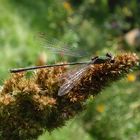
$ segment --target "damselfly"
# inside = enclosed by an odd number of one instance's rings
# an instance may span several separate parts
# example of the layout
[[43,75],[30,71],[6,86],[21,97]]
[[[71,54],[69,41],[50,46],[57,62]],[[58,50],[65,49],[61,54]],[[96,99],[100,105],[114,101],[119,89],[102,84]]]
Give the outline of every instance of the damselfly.
[[68,78],[66,82],[63,83],[58,92],[58,95],[61,96],[68,94],[74,87],[78,82],[84,75],[86,72],[90,67],[90,65],[97,64],[102,64],[108,62],[112,63],[113,61],[114,63],[114,57],[109,53],[108,53],[104,56],[97,56],[93,57],[90,61],[84,62],[76,62],[61,64],[46,65],[40,66],[27,67],[25,68],[11,69],[10,72],[13,73],[22,72],[32,70],[44,68],[55,67],[61,66],[72,65],[83,65],[81,64],[85,65],[80,69],[75,72],[72,76]]

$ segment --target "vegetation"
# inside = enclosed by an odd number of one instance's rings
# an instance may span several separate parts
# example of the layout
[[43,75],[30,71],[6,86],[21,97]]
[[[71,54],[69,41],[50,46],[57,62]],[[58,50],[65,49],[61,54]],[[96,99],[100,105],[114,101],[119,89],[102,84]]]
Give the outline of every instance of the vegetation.
[[[140,37],[136,34],[132,34],[128,40],[128,33],[134,29],[139,30],[140,21],[139,16],[139,12],[140,4],[138,0],[129,1],[113,0],[70,0],[66,1],[48,0],[41,0],[36,2],[32,0],[28,1],[29,0],[1,0],[0,9],[1,13],[0,18],[0,42],[1,52],[0,56],[1,64],[0,73],[1,85],[7,85],[3,82],[10,77],[9,69],[15,67],[25,67],[25,66],[41,64],[40,59],[40,55],[45,52],[47,59],[41,58],[41,61],[51,63],[69,61],[80,61],[89,60],[90,57],[94,55],[103,55],[107,52],[112,52],[116,57],[118,53],[120,56],[122,52],[135,52],[139,57]],[[63,139],[69,140],[70,139],[79,139],[83,138],[86,140],[96,139],[112,140],[138,139],[140,136],[139,106],[140,108],[139,97],[140,99],[139,90],[139,72],[132,72],[127,75],[126,78],[115,83],[107,89],[102,91],[103,94],[98,95],[96,98],[87,100],[88,108],[80,117],[80,113],[77,117],[81,119],[79,120],[74,119],[70,125],[70,121],[65,127],[58,130],[54,130],[51,135],[47,132],[44,136],[39,138],[39,140],[48,139],[52,140]],[[53,40],[53,38],[57,38],[61,42],[65,42],[69,44],[73,50],[86,52],[86,56],[81,58],[64,56],[63,58],[57,54],[49,53],[47,49],[41,46],[35,37],[39,32],[47,34],[48,40]],[[38,125],[36,119],[31,123],[34,128],[39,128],[37,136],[47,129],[43,119]],[[6,100],[8,104],[14,101],[8,91],[8,101]],[[13,110],[14,105],[18,104],[9,104],[9,107],[4,114],[8,113],[8,109]],[[32,117],[31,113],[26,113],[21,118]],[[16,102],[21,101],[22,97],[20,99],[20,91],[19,94],[16,98]],[[30,136],[34,135],[36,131],[28,130]],[[26,136],[20,131],[21,136],[20,139],[26,139]],[[4,131],[3,121],[0,121],[0,126]],[[19,91],[26,86],[28,82],[26,81],[22,88],[19,86],[20,90]],[[33,77],[35,74],[29,73],[28,77]],[[5,111],[5,106],[2,106],[1,112]],[[6,90],[10,90],[10,88],[6,86]],[[17,116],[18,112],[13,111]],[[7,86],[11,86],[16,80],[14,82]],[[11,90],[15,90],[13,86]],[[9,125],[9,130],[12,129]],[[3,95],[1,95],[3,102]],[[38,106],[40,103],[38,99]],[[0,120],[4,120],[2,117]],[[4,134],[6,140],[6,134]],[[53,94],[56,95],[55,91]]]

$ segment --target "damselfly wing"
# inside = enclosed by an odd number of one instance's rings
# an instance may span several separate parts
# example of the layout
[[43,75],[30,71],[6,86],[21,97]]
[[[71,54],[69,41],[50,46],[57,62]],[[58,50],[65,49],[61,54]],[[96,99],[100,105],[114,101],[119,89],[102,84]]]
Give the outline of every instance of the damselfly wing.
[[72,76],[68,78],[66,82],[63,83],[58,92],[58,95],[61,96],[68,94],[70,91],[71,90],[75,87],[73,86],[76,86],[79,81],[84,75],[88,69],[90,64],[100,64],[104,63],[108,61],[112,62],[110,63],[114,62],[114,59],[112,55],[108,53],[107,53],[105,57],[99,57],[97,56],[91,59],[91,60],[92,61],[87,64],[82,68],[75,72]]
[[72,45],[67,42],[63,42],[56,39],[50,40],[50,37],[48,36],[44,33],[40,33],[35,36],[40,45],[45,48],[49,50],[53,53],[58,53],[58,54],[70,56],[75,57],[83,57],[87,55],[87,54],[79,49],[78,50],[71,46]]
[[[78,57],[82,57],[88,55],[85,53],[82,52],[84,51],[79,51],[79,50],[75,52],[71,48],[67,43],[60,41],[56,39],[51,40],[48,38],[51,38],[44,33],[39,33],[34,36],[37,41],[41,46],[46,48],[52,52],[53,53],[57,53],[69,56]],[[58,66],[73,65],[86,64],[86,62],[70,62],[72,63],[58,64],[47,65],[39,66],[34,66],[22,68],[18,68],[12,69],[9,71],[12,73],[22,72],[32,70],[44,68],[54,67]]]
[[86,65],[82,68],[75,72],[73,75],[69,76],[67,80],[66,79],[66,83],[65,81],[64,84],[59,88],[58,95],[60,96],[67,95],[65,94],[69,93],[70,90],[76,85],[77,85],[78,82],[87,70],[89,68],[88,64]]

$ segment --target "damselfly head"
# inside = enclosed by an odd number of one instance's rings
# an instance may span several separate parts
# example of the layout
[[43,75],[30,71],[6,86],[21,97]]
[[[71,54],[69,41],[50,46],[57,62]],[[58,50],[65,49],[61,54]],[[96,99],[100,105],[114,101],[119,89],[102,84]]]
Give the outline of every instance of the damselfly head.
[[112,58],[114,56],[110,53],[106,53],[106,57]]
[[106,53],[106,55],[104,56],[96,56],[91,58],[92,63],[97,64],[102,64],[106,62],[109,62],[114,63],[114,56],[110,53]]
[[112,63],[114,63],[114,56],[110,53],[106,53],[106,57],[108,57],[109,61]]
[[92,57],[91,60],[92,61],[96,60],[99,56],[94,56],[96,57]]

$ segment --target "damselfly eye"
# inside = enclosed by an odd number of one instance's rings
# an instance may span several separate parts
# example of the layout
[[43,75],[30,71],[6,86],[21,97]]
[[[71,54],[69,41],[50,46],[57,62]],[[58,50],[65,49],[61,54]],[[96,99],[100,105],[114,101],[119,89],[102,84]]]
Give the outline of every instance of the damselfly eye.
[[106,55],[107,57],[112,58],[113,57],[111,53],[106,53]]
[[98,58],[100,56],[96,56],[94,57],[91,58],[92,61]]
[[107,53],[106,56],[110,59],[110,63],[114,63],[115,62],[114,57],[111,53]]

